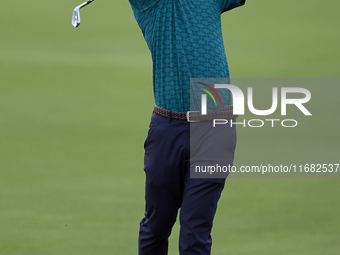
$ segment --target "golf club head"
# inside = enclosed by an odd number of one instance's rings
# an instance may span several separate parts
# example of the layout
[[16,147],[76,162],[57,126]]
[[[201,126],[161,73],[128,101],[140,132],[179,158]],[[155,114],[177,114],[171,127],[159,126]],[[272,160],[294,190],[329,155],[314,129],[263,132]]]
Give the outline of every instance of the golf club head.
[[80,24],[80,13],[79,9],[81,8],[77,7],[76,7],[73,12],[72,21],[73,28],[74,27],[78,27]]
[[72,19],[72,24],[74,28],[75,26],[75,28],[79,26],[81,21],[80,16],[80,9],[85,6],[89,4],[95,0],[87,0],[89,1],[85,2],[82,4],[76,7],[73,12]]

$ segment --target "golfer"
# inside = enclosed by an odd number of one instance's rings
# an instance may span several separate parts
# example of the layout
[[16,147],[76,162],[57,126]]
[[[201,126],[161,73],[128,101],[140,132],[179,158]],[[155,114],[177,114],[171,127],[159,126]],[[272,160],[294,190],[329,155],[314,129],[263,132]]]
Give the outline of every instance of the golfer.
[[[144,146],[145,150],[144,169],[146,174],[145,195],[145,214],[140,223],[139,240],[139,255],[168,255],[168,239],[180,208],[180,228],[179,251],[181,255],[210,255],[212,241],[210,233],[219,198],[224,187],[225,179],[190,178],[190,117],[186,115],[190,108],[190,78],[230,78],[221,29],[221,14],[234,8],[243,5],[246,1],[236,0],[129,0],[138,25],[141,29],[152,56],[153,64],[153,86],[155,101],[155,105],[148,134]],[[224,145],[221,152],[232,165],[236,141],[236,133],[235,128],[230,128],[220,139]]]

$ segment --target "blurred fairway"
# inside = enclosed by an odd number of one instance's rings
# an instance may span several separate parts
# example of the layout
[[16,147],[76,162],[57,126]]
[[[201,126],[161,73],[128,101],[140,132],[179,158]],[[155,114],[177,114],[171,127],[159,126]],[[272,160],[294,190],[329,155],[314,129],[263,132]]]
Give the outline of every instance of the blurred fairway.
[[[82,1],[45,1],[3,1],[0,11],[0,255],[29,255],[63,254],[74,255],[137,254],[138,223],[143,216],[144,196],[143,146],[153,105],[152,84],[152,63],[146,44],[134,19],[128,1],[110,1],[98,0],[81,11],[82,23],[76,30],[71,25],[72,9]],[[340,254],[339,179],[229,179],[220,202],[213,232],[213,254],[254,255],[290,254],[297,255]],[[224,15],[222,20],[227,53],[232,77],[281,77],[339,77],[340,41],[338,12],[340,5],[338,1],[322,2],[314,0],[291,1],[259,1],[250,1],[243,7]],[[236,164],[249,164],[261,162],[340,163],[339,134],[339,87],[327,94],[320,88],[314,87],[311,108],[316,115],[313,120],[317,125],[309,129],[310,122],[295,131],[266,133],[249,129],[239,130]],[[170,255],[177,254],[178,225],[176,224],[170,242]],[[325,116],[326,105],[332,107]],[[326,125],[330,119],[333,125]],[[305,162],[313,159],[317,162]]]

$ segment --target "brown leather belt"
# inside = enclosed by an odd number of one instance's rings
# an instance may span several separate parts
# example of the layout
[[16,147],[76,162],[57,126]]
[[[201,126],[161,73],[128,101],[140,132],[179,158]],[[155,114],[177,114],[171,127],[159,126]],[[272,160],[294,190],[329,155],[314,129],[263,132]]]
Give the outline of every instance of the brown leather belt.
[[[171,111],[171,117],[172,119],[181,120],[185,120],[189,122],[196,122],[207,121],[215,119],[225,119],[227,120],[237,118],[238,116],[233,114],[233,106],[231,105],[226,107],[218,109],[214,111],[207,111],[207,115],[202,115],[200,111],[195,111],[181,112]],[[155,105],[154,109],[154,113],[161,116],[168,118],[169,118],[170,110],[164,109]]]

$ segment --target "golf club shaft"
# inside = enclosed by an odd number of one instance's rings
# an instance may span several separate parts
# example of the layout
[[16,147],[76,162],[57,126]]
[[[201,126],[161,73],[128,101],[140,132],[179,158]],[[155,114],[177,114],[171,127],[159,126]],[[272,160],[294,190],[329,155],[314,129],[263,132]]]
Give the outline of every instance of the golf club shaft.
[[85,6],[93,2],[95,0],[87,0],[89,1],[85,2],[77,7],[79,7],[79,9],[80,9]]

